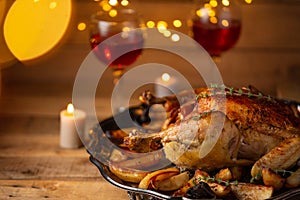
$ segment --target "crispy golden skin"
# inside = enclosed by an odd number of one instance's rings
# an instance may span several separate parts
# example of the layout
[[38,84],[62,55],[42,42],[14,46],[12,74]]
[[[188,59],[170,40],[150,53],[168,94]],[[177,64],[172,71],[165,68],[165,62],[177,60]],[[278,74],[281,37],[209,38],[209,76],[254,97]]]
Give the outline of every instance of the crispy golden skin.
[[[264,167],[275,170],[282,169],[286,169],[294,165],[300,157],[300,114],[295,108],[296,104],[280,100],[264,95],[253,87],[238,89],[224,87],[200,88],[190,91],[186,91],[180,94],[161,98],[154,97],[151,93],[147,92],[140,98],[142,102],[150,106],[154,104],[162,104],[168,113],[168,117],[161,132],[157,134],[142,136],[142,134],[134,135],[127,138],[124,141],[129,148],[143,152],[149,151],[151,145],[146,145],[145,141],[149,142],[154,140],[148,139],[155,137],[155,142],[160,141],[164,148],[167,158],[177,165],[190,168],[202,168],[212,169],[233,166],[242,166],[254,164],[251,173],[253,177],[258,177]],[[203,154],[204,146],[210,143],[205,140],[210,137],[213,139],[207,141],[213,141],[209,151]],[[219,128],[219,120],[223,126],[218,133],[213,131]],[[143,146],[148,147],[143,150]],[[213,138],[216,134],[218,137]]]

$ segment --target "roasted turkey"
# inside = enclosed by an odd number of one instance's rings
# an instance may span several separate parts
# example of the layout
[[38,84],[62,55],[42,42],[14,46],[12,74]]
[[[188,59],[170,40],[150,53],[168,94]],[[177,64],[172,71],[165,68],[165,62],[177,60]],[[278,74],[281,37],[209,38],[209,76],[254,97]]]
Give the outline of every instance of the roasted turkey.
[[225,167],[238,166],[252,166],[251,175],[256,178],[265,167],[275,170],[287,169],[299,164],[300,152],[300,114],[297,108],[297,102],[286,101],[270,97],[250,86],[246,88],[236,89],[222,85],[203,88],[198,88],[193,91],[185,91],[176,95],[157,98],[149,92],[145,92],[140,98],[143,103],[151,106],[155,104],[159,104],[163,105],[168,115],[163,127],[160,132],[152,134],[146,134],[133,131],[129,136],[124,139],[124,144],[130,149],[137,152],[148,152],[163,148],[166,158],[178,166],[193,169],[205,169],[212,170]]

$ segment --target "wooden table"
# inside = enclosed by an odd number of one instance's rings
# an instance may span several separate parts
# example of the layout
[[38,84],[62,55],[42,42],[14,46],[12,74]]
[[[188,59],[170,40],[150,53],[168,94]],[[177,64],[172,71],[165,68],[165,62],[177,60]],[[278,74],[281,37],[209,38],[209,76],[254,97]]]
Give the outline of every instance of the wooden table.
[[84,147],[77,149],[64,149],[59,146],[59,118],[58,113],[67,103],[69,99],[62,97],[39,97],[38,95],[34,97],[9,97],[4,94],[0,99],[0,199],[64,199],[103,199],[107,200],[124,199],[128,199],[127,192],[111,185],[103,179],[95,166],[90,163],[88,155]]

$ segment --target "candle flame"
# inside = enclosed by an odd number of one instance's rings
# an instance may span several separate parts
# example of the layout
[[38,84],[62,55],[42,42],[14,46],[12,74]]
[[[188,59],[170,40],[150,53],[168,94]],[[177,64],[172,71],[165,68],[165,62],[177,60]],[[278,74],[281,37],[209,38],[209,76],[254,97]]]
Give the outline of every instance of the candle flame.
[[161,78],[162,78],[163,81],[168,82],[170,79],[171,78],[169,74],[167,73],[163,73]]
[[67,107],[67,113],[72,114],[74,113],[74,107],[70,102]]

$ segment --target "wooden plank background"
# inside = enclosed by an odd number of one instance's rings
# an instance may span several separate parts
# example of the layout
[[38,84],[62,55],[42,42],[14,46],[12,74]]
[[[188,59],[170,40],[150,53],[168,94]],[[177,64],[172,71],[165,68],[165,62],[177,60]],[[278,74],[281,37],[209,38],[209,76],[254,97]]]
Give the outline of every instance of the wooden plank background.
[[[263,91],[276,96],[278,86],[287,81],[292,85],[299,84],[298,77],[289,77],[291,71],[295,73],[299,74],[300,64],[300,33],[300,5],[299,1],[268,1],[254,1],[254,3],[249,5],[241,3],[243,25],[241,36],[235,48],[223,54],[219,69],[226,84],[239,87],[250,84],[254,85]],[[83,22],[88,23],[90,15],[99,9],[97,3],[90,1],[83,1],[79,0],[74,5],[74,13],[71,26],[67,36],[58,48],[47,56],[39,59],[34,63],[17,63],[9,68],[5,68],[2,73],[3,84],[8,88],[12,86],[15,88],[30,87],[37,85],[53,85],[53,92],[58,95],[65,92],[60,90],[57,86],[62,84],[69,88],[68,96],[71,90],[76,73],[82,62],[89,52],[88,35],[88,30],[80,31],[76,29],[78,23]],[[141,12],[144,17],[145,21],[151,19],[155,21],[164,20],[171,24],[172,20],[177,19],[186,20],[193,5],[191,1],[153,1],[145,0],[139,1],[135,0],[130,4],[135,8]],[[149,56],[143,56],[133,65],[151,61],[153,55]],[[107,86],[110,87],[111,75],[109,72],[103,78],[108,82]],[[176,30],[186,33],[188,32],[186,25]],[[169,66],[176,66],[176,62],[169,60]],[[188,69],[184,69],[192,76],[194,74]],[[191,83],[195,86],[200,85],[196,82]]]
[[17,114],[9,115],[0,114],[0,182],[0,199],[20,199],[24,200],[39,199],[96,199],[106,199],[110,200],[119,199],[128,199],[126,192],[111,185],[102,178],[98,170],[93,164],[89,162],[88,155],[85,148],[71,149],[64,149],[59,147],[59,122],[58,117],[50,116],[30,115],[30,113],[18,115]]

